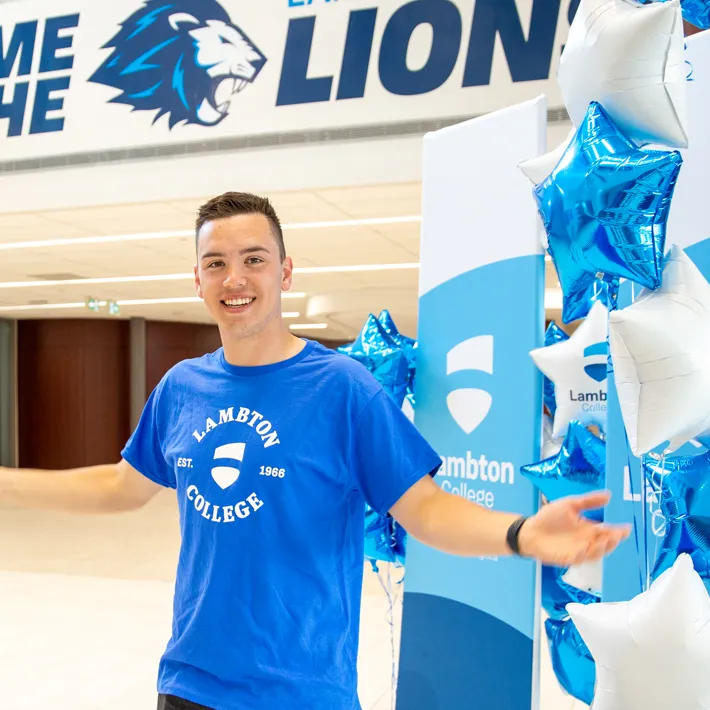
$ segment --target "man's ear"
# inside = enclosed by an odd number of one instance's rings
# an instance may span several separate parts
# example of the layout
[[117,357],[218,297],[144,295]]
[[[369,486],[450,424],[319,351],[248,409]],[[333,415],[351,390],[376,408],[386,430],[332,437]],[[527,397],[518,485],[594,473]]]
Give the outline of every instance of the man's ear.
[[286,257],[283,262],[282,267],[282,291],[286,291],[290,290],[292,284],[293,272],[293,263],[291,257]]

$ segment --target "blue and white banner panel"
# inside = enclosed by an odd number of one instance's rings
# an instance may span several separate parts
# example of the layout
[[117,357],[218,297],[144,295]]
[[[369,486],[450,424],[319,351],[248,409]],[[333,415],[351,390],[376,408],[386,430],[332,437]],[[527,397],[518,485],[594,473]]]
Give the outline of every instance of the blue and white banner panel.
[[[646,586],[665,533],[665,521],[661,511],[659,491],[644,485],[640,459],[634,456],[628,446],[613,374],[610,370],[608,389],[607,452],[607,487],[612,493],[612,500],[606,511],[606,521],[613,523],[633,523],[634,528],[630,538],[605,560],[603,574],[603,601],[626,601],[642,592]],[[689,148],[682,151],[683,163],[673,197],[667,232],[667,249],[672,243],[682,247],[708,280],[710,280],[710,243],[707,213],[707,187],[710,182],[710,47],[710,33],[704,31],[687,39]],[[624,282],[620,290],[619,308],[627,307],[640,292],[640,287]],[[673,455],[701,454],[705,449],[692,444],[687,444]],[[641,502],[645,496],[645,509]],[[663,445],[656,452],[662,453]]]
[[554,77],[576,3],[553,0],[345,0],[110,0],[20,0],[0,5],[0,160],[5,161],[224,138],[464,117],[495,110],[546,92],[554,106],[562,105]]
[[[529,183],[517,165],[545,151],[546,100],[542,97],[426,136],[424,148],[423,210],[420,283],[416,425],[441,455],[443,465],[436,479],[442,489],[486,508],[530,514],[536,509],[538,497],[531,483],[518,473],[521,465],[538,460],[541,436],[542,381],[528,353],[542,344],[544,328],[544,264],[541,230]],[[533,562],[508,557],[468,558],[445,555],[412,540],[408,543],[398,695],[398,710],[479,707],[489,710],[525,710],[536,706],[537,568]]]

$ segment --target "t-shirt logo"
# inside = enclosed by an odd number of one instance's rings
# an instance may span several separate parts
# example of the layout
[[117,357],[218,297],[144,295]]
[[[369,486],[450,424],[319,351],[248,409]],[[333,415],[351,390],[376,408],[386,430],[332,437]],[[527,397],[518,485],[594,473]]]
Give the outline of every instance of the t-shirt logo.
[[[240,470],[233,466],[227,466],[223,465],[213,467],[211,471],[214,480],[223,490],[234,484],[238,479],[240,474]],[[245,443],[230,443],[217,447],[214,453],[214,460],[222,460],[227,459],[241,463],[243,460],[245,449]]]

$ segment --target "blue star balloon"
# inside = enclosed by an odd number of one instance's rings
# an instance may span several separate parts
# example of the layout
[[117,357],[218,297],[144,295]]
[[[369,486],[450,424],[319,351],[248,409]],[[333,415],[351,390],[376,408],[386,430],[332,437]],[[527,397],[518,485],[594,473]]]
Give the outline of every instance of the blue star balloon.
[[363,364],[372,374],[397,404],[401,407],[407,392],[409,373],[409,363],[404,349],[394,341],[374,315],[370,314],[363,327],[357,339],[351,344],[339,347],[338,351],[349,356]]
[[364,533],[365,537],[365,548],[364,555],[366,560],[370,561],[374,570],[377,571],[377,561],[387,562],[403,566],[406,555],[406,547],[407,533],[391,515],[382,516],[366,504]]
[[[705,30],[710,28],[710,0],[680,0],[683,18],[692,25],[701,29]],[[668,0],[659,0],[665,2]]]
[[660,285],[668,214],[682,159],[679,151],[641,150],[618,129],[599,103],[592,102],[573,139],[549,177],[534,187],[534,194],[547,234],[549,252],[554,262],[563,292],[562,320],[566,323],[586,315],[589,289],[599,279],[613,284],[615,279],[626,278],[653,290]]
[[705,30],[710,28],[710,0],[681,0],[682,13],[685,20],[696,27]]
[[[559,453],[538,463],[521,466],[520,470],[523,476],[530,480],[550,502],[568,496],[585,494],[602,488],[605,481],[605,442],[594,435],[583,425],[577,421],[572,420]],[[590,518],[596,520],[602,520],[603,511],[590,511],[585,514]]]
[[563,689],[572,696],[588,705],[592,703],[595,688],[596,676],[596,669],[594,660],[571,618],[565,620],[549,619],[545,621],[545,628],[549,643],[552,665],[558,680]]
[[585,317],[590,311],[593,305],[598,301],[605,305],[608,311],[616,310],[618,301],[619,287],[619,279],[615,277],[611,278],[604,277],[604,280],[595,279],[582,291],[571,294],[569,298],[564,301],[564,311],[563,322],[568,323]]
[[[551,321],[545,333],[544,342],[544,346],[548,346],[568,340],[570,336],[564,331],[553,321]],[[554,416],[556,409],[555,393],[554,384],[548,377],[543,376],[543,400],[544,404],[551,416]]]
[[381,311],[378,317],[378,321],[386,332],[399,347],[401,347],[407,359],[408,367],[408,376],[407,381],[406,396],[413,408],[414,406],[414,392],[416,372],[416,360],[418,345],[416,340],[404,335],[399,332],[389,311],[385,309]]
[[710,593],[710,452],[695,456],[680,456],[658,461],[648,456],[643,457],[643,469],[647,480],[660,498],[660,510],[665,520],[665,533],[652,572],[654,580],[673,565],[680,554],[689,553],[697,572]]

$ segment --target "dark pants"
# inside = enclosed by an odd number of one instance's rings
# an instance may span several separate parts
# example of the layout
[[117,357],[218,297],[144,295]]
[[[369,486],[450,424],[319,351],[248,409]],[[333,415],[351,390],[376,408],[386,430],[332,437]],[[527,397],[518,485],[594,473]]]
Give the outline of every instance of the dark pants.
[[165,695],[161,694],[158,698],[157,710],[212,710],[206,706],[200,705],[187,700],[182,699],[178,697],[170,695]]

